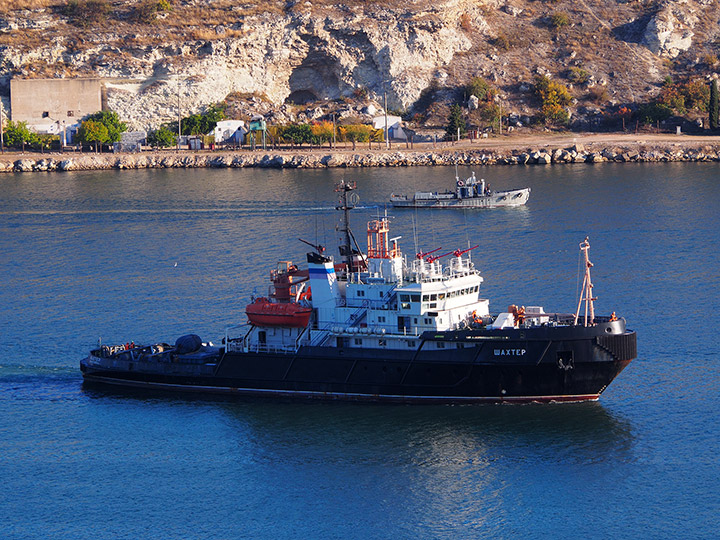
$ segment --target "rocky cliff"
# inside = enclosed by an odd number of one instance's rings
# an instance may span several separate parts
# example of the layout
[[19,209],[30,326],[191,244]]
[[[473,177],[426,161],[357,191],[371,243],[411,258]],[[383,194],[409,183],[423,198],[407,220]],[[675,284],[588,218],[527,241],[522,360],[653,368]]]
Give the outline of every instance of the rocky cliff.
[[[105,80],[107,105],[134,127],[149,128],[176,117],[179,102],[184,114],[225,99],[228,95],[253,96],[258,109],[273,110],[279,121],[293,120],[299,110],[284,103],[321,103],[333,100],[382,103],[385,96],[390,109],[423,113],[425,121],[432,122],[431,105],[463,99],[461,88],[472,76],[482,76],[500,88],[499,100],[506,112],[528,115],[533,113],[532,80],[534,73],[545,73],[570,85],[577,113],[646,100],[656,94],[663,78],[712,77],[717,64],[718,10],[713,0],[663,0],[659,2],[599,0],[537,2],[521,0],[411,0],[407,2],[356,2],[341,4],[319,1],[255,2],[239,3],[226,0],[177,0],[143,20],[137,17],[139,7],[149,0],[105,2],[108,11],[93,21],[79,21],[70,17],[63,1],[26,2],[32,9],[8,9],[0,15],[0,91],[7,97],[10,77],[98,76]],[[581,68],[590,76],[576,85],[566,80],[569,68]],[[564,15],[566,24],[557,24],[556,14]],[[346,116],[360,112],[349,106]],[[602,87],[604,92],[591,92],[592,87]]]

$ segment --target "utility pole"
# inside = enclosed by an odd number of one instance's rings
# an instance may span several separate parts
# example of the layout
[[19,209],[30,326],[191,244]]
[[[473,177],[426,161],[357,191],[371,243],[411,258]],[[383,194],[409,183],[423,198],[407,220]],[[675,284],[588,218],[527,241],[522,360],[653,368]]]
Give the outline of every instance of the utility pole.
[[4,107],[1,99],[0,101],[0,153],[4,153]]
[[384,106],[384,110],[385,128],[384,133],[385,137],[385,143],[386,149],[390,149],[389,140],[388,126],[387,103],[387,98],[386,93],[385,82],[383,82]]
[[336,113],[332,113],[333,127],[333,142],[332,147],[336,149]]
[[178,125],[177,149],[178,153],[180,148],[181,126],[181,122],[180,99],[180,75],[178,72],[177,77],[177,115]]

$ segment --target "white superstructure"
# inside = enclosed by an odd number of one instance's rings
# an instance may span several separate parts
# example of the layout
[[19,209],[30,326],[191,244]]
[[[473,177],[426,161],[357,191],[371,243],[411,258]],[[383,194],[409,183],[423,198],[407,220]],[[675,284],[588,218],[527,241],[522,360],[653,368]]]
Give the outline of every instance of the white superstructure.
[[313,315],[307,328],[267,327],[253,327],[243,340],[246,351],[257,348],[287,350],[306,345],[344,347],[407,349],[417,347],[419,335],[426,331],[442,331],[460,329],[489,315],[489,301],[480,297],[480,286],[484,280],[471,262],[470,249],[435,256],[421,253],[410,259],[402,254],[398,245],[399,237],[390,239],[388,217],[380,217],[370,221],[367,228],[368,242],[366,257],[360,259],[364,263],[349,269],[347,263],[338,264],[321,254],[308,254],[308,279]]

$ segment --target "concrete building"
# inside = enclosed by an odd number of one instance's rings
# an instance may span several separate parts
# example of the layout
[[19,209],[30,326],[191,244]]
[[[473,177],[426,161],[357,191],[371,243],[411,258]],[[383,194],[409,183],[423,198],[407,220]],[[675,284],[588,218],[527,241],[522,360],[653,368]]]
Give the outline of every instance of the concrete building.
[[11,113],[11,120],[26,122],[29,128],[39,133],[63,134],[75,127],[85,116],[102,111],[102,87],[100,79],[21,79],[13,78],[10,83]]

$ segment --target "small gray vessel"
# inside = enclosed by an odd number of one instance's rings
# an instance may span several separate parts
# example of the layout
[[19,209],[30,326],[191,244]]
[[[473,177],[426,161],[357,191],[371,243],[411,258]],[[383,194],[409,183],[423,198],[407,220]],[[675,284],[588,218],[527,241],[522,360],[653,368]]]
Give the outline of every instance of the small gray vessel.
[[472,176],[464,180],[459,178],[456,172],[456,191],[436,192],[426,192],[418,191],[412,196],[391,194],[390,199],[391,204],[396,207],[423,208],[427,207],[436,208],[487,208],[520,206],[527,203],[530,193],[530,188],[517,189],[505,191],[491,191],[483,178],[478,180],[473,171]]

